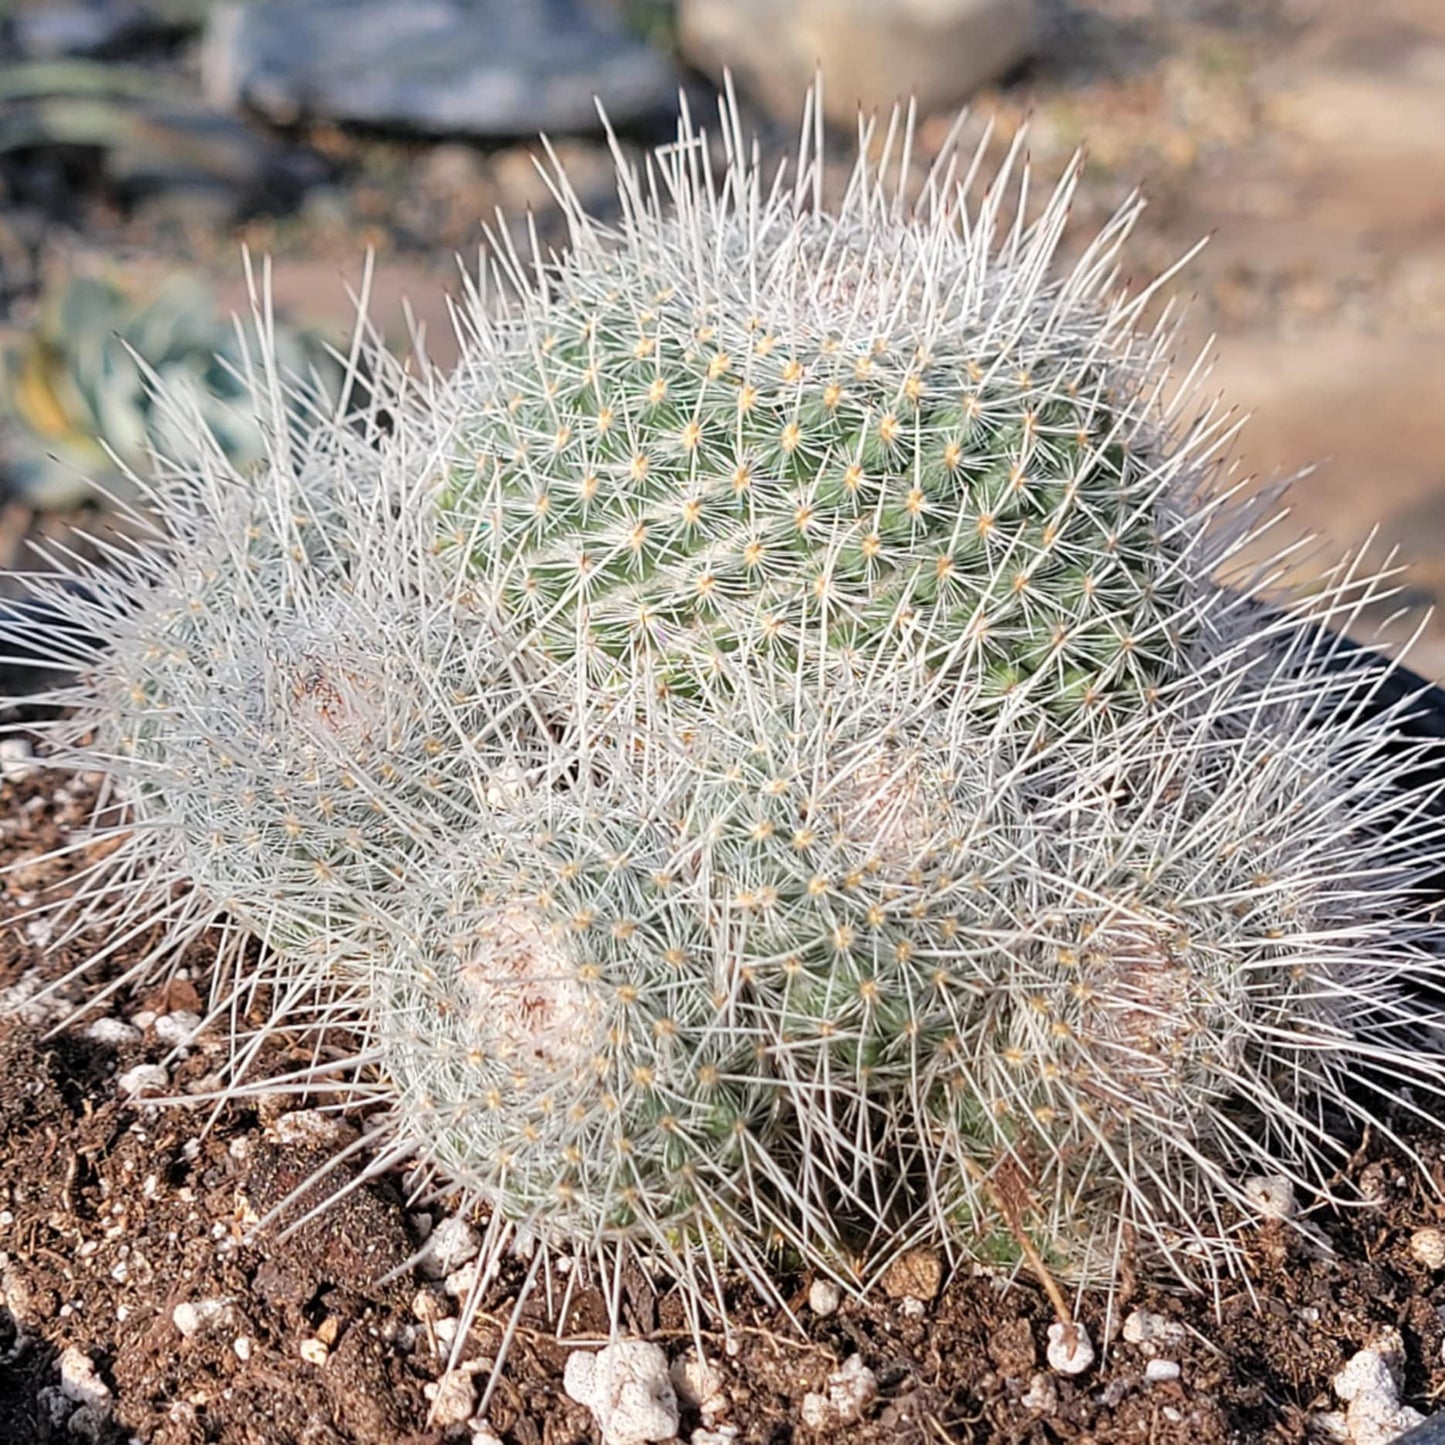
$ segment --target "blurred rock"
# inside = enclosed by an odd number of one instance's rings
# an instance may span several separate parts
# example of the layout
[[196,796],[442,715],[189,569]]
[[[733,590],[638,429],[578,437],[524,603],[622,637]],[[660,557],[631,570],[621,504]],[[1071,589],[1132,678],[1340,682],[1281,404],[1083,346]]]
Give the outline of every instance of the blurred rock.
[[594,96],[601,98],[613,123],[624,126],[672,109],[677,78],[665,57],[623,32],[609,16],[571,0],[277,0],[225,1],[213,14],[203,49],[202,72],[208,95],[220,106],[248,105],[280,124],[317,117],[423,134],[496,137],[598,130]]
[[109,57],[124,54],[147,45],[171,40],[200,25],[208,0],[97,0],[20,0],[8,18],[8,54],[24,58]]
[[923,113],[953,107],[982,85],[998,79],[1030,56],[1036,37],[1035,0],[679,0],[679,38],[684,57],[717,79],[729,67],[741,85],[781,119],[794,123],[817,69],[824,75],[824,111],[831,122],[851,129],[859,112],[887,114],[895,103],[915,97]]
[[284,146],[237,118],[204,105],[183,79],[148,67],[70,60],[25,62],[0,68],[0,189],[13,200],[52,210],[73,203],[78,180],[69,167],[78,154],[94,157],[92,182],[125,207],[162,192],[184,191],[207,200],[210,213],[226,222],[259,211],[285,211],[297,203],[307,186],[324,178],[328,169],[320,157],[303,147]]

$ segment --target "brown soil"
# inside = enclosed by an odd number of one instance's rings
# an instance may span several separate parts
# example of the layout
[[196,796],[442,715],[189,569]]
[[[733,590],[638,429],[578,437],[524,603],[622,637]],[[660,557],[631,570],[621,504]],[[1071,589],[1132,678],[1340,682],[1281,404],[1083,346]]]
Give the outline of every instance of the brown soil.
[[[236,1102],[211,1119],[209,1108],[127,1103],[117,1076],[168,1054],[153,1030],[120,1045],[95,1042],[80,1021],[49,1031],[32,1004],[0,1020],[0,1415],[0,1440],[19,1445],[78,1437],[62,1422],[73,1401],[53,1413],[61,1351],[79,1349],[111,1392],[108,1413],[90,1433],[99,1444],[394,1445],[469,1438],[468,1428],[429,1429],[427,1387],[443,1373],[446,1349],[415,1307],[419,1291],[445,1314],[455,1308],[409,1268],[385,1285],[381,1277],[405,1265],[420,1237],[392,1179],[373,1180],[288,1237],[247,1229],[327,1157],[315,1146],[279,1143],[278,1117],[305,1099]],[[729,1405],[718,1419],[749,1445],[816,1439],[801,1422],[802,1397],[854,1353],[876,1374],[881,1395],[862,1420],[832,1434],[856,1442],[1302,1442],[1315,1412],[1336,1408],[1329,1382],[1350,1356],[1395,1325],[1405,1342],[1404,1399],[1427,1413],[1445,1385],[1445,1281],[1413,1258],[1411,1234],[1445,1215],[1415,1170],[1380,1140],[1365,1140],[1345,1170],[1371,1207],[1313,1216],[1309,1236],[1275,1223],[1251,1235],[1249,1284],[1228,1285],[1217,1300],[1131,1283],[1109,1322],[1101,1299],[1086,1300],[1080,1313],[1095,1341],[1108,1341],[1100,1363],[1073,1379],[1049,1372],[1043,1358],[1051,1310],[1034,1285],[959,1271],[924,1305],[885,1297],[819,1318],[806,1307],[808,1278],[780,1279],[804,1329],[733,1281],[738,1347],[716,1353]],[[40,774],[0,788],[0,865],[17,863],[0,901],[0,991],[32,977],[56,978],[84,955],[80,948],[41,948],[44,935],[14,917],[69,866],[22,862],[56,843],[87,811],[83,788]],[[600,1297],[584,1295],[560,1344],[539,1301],[528,1306],[487,1416],[506,1445],[563,1445],[600,1439],[590,1414],[562,1392],[564,1358],[605,1316]],[[1178,1381],[1145,1383],[1146,1353],[1119,1337],[1118,1322],[1133,1307],[1154,1311],[1188,1328],[1165,1352],[1182,1366]],[[204,949],[169,983],[119,991],[104,1009],[115,1018],[200,1007]],[[630,1312],[674,1359],[691,1348],[678,1300],[637,1289]],[[504,1269],[467,1341],[466,1359],[493,1358],[519,1282]],[[226,1040],[209,1030],[170,1071],[177,1093],[212,1086]],[[185,1338],[174,1321],[177,1304],[224,1301],[223,1316]],[[1445,1138],[1415,1140],[1433,1181],[1445,1184]],[[698,1412],[683,1410],[683,1439],[699,1425]],[[271,1066],[287,1062],[279,1041]]]

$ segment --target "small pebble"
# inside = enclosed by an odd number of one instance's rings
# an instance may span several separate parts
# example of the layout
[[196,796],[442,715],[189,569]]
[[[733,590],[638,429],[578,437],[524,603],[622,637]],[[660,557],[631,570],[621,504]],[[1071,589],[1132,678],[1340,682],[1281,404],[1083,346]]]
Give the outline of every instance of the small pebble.
[[438,1294],[434,1288],[424,1288],[415,1294],[411,1307],[414,1317],[423,1322],[434,1321],[447,1315],[451,1307]]
[[826,1317],[836,1312],[840,1304],[841,1297],[839,1287],[830,1280],[819,1278],[814,1281],[809,1289],[808,1300],[809,1306],[813,1313],[820,1317]]
[[15,737],[8,737],[0,741],[0,779],[12,783],[22,782],[38,771],[32,747],[26,739]]
[[1147,1383],[1157,1383],[1171,1381],[1179,1379],[1181,1374],[1181,1367],[1179,1363],[1172,1360],[1156,1358],[1149,1361],[1145,1367],[1144,1377]]
[[27,941],[38,948],[46,948],[55,936],[55,920],[48,916],[28,920],[24,926],[24,935]]
[[246,1336],[239,1336],[233,1342],[233,1351],[239,1360],[244,1363],[251,1358],[253,1347],[251,1339]]
[[130,1098],[134,1098],[144,1093],[153,1091],[158,1092],[168,1088],[169,1078],[167,1071],[159,1065],[140,1064],[118,1076],[117,1083],[122,1092]]
[[[53,995],[44,995],[46,984],[38,970],[29,970],[14,984],[0,991],[0,1015],[14,1015],[27,1024],[44,1025],[62,1019],[71,1012],[71,1005]],[[22,906],[27,906],[17,897],[16,902]]]
[[422,1274],[428,1278],[440,1280],[453,1273],[477,1255],[481,1245],[480,1237],[475,1229],[462,1218],[448,1217],[437,1223],[428,1237],[425,1249],[418,1262]]
[[[47,1386],[40,1389],[37,1393],[36,1403],[40,1405],[57,1435],[76,1409],[74,1403],[67,1398],[60,1388]],[[48,1433],[43,1437],[48,1440],[53,1437]]]
[[1434,1227],[1424,1227],[1413,1232],[1409,1242],[1409,1252],[1415,1260],[1430,1270],[1438,1270],[1445,1267],[1445,1231]]
[[73,1438],[90,1441],[94,1445],[99,1445],[102,1440],[108,1441],[114,1437],[109,1428],[110,1416],[110,1406],[82,1405],[70,1413],[65,1423],[68,1434]]
[[923,1300],[906,1295],[899,1303],[899,1311],[905,1318],[915,1321],[921,1320],[927,1316],[927,1306]]
[[60,1388],[66,1398],[79,1404],[92,1406],[108,1415],[110,1407],[111,1390],[96,1374],[94,1366],[88,1355],[74,1346],[69,1346],[59,1356]]
[[1284,1176],[1266,1175],[1256,1175],[1245,1179],[1243,1186],[1245,1196],[1261,1217],[1281,1220],[1293,1217],[1296,1207],[1294,1183]]
[[725,1379],[719,1367],[690,1354],[671,1363],[669,1374],[677,1398],[684,1407],[697,1410],[705,1417],[720,1415],[727,1409],[729,1402],[724,1392]]
[[1021,1398],[1020,1403],[1027,1409],[1046,1416],[1054,1416],[1058,1408],[1058,1397],[1057,1386],[1051,1376],[1041,1372],[1033,1375],[1029,1388]]
[[299,1350],[302,1359],[316,1366],[323,1366],[330,1355],[326,1345],[321,1340],[314,1338],[307,1338],[300,1343]]
[[1095,1351],[1084,1324],[1055,1322],[1048,1327],[1046,1357],[1050,1368],[1059,1373],[1069,1375],[1081,1374],[1091,1367],[1095,1359]]
[[85,1037],[89,1040],[103,1045],[116,1046],[138,1041],[141,1036],[139,1031],[121,1019],[111,1018],[100,1018],[93,1021],[85,1030]]
[[153,1024],[154,1034],[162,1042],[178,1048],[191,1044],[202,1027],[203,1022],[199,1015],[188,1011],[180,1010],[155,1017]]
[[424,1393],[431,1402],[429,1418],[431,1424],[445,1430],[466,1423],[474,1413],[477,1401],[476,1388],[471,1371],[465,1367],[445,1372],[437,1383],[426,1385]]
[[447,1275],[442,1286],[446,1294],[458,1300],[469,1298],[475,1289],[481,1273],[481,1260],[473,1259],[459,1269]]
[[1122,1326],[1122,1337],[1127,1343],[1138,1345],[1146,1355],[1154,1355],[1162,1345],[1184,1339],[1188,1333],[1183,1325],[1162,1315],[1137,1308],[1126,1317]]
[[860,1419],[878,1396],[877,1377],[864,1363],[860,1355],[854,1354],[845,1361],[841,1368],[828,1376],[825,1386],[826,1394],[809,1393],[804,1396],[801,1408],[802,1420],[812,1429],[823,1430],[851,1424]]
[[468,1424],[472,1431],[469,1445],[503,1445],[501,1437],[496,1434],[488,1423],[472,1421]]
[[933,1250],[914,1249],[905,1252],[891,1263],[882,1276],[881,1283],[885,1293],[892,1299],[912,1298],[926,1302],[933,1300],[941,1289],[943,1274],[942,1259]]
[[1423,1421],[1425,1417],[1417,1410],[1399,1403],[1397,1383],[1385,1356],[1373,1348],[1358,1351],[1333,1379],[1335,1393],[1346,1405],[1345,1417],[1351,1445],[1388,1445],[1400,1435]]
[[298,1110],[280,1115],[273,1123],[273,1132],[279,1143],[290,1146],[339,1147],[351,1142],[357,1137],[355,1129],[338,1116],[318,1110]]
[[192,1338],[204,1329],[229,1322],[231,1315],[231,1305],[229,1301],[221,1298],[210,1298],[192,1302],[184,1302],[175,1306],[172,1312],[173,1323],[183,1337]]

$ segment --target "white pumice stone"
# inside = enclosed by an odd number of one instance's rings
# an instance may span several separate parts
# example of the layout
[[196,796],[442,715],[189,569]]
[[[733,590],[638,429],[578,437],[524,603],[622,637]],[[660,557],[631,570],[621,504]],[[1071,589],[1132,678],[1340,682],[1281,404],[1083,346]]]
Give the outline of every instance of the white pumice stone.
[[1242,1186],[1246,1197],[1262,1218],[1286,1220],[1292,1218],[1296,1211],[1295,1186],[1291,1180],[1281,1175],[1262,1175],[1249,1176]]
[[875,1374],[864,1362],[861,1355],[855,1354],[846,1359],[840,1368],[829,1375],[825,1383],[825,1393],[810,1392],[805,1395],[801,1408],[802,1420],[813,1430],[827,1430],[850,1425],[861,1419],[878,1396],[878,1386]]
[[1334,1377],[1333,1384],[1336,1395],[1346,1404],[1345,1417],[1351,1445],[1388,1445],[1400,1435],[1423,1421],[1425,1417],[1417,1409],[1399,1404],[1397,1384],[1386,1356],[1373,1348],[1357,1352]]
[[1058,1321],[1048,1326],[1046,1356],[1050,1368],[1060,1374],[1075,1375],[1087,1371],[1095,1361],[1096,1355],[1088,1331],[1082,1323],[1074,1322],[1066,1324]]
[[121,1091],[129,1097],[134,1098],[146,1093],[163,1091],[169,1086],[169,1074],[163,1066],[151,1064],[139,1064],[117,1076],[117,1084]]
[[808,1299],[809,1307],[814,1314],[821,1318],[828,1317],[838,1310],[841,1299],[840,1290],[834,1282],[825,1278],[817,1278],[809,1287]]
[[440,1280],[452,1274],[477,1255],[481,1244],[480,1234],[465,1220],[459,1217],[446,1217],[436,1224],[427,1239],[425,1250],[419,1259],[419,1267],[426,1277]]
[[634,1445],[670,1439],[677,1431],[679,1410],[666,1356],[658,1346],[643,1341],[621,1341],[596,1352],[576,1351],[569,1355],[564,1372],[564,1387],[569,1397],[590,1409],[597,1422],[605,1445]]

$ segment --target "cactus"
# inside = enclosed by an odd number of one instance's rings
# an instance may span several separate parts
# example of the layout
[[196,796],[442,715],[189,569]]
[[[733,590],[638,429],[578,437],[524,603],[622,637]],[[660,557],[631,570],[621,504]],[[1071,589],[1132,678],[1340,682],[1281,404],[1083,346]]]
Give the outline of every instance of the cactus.
[[1062,1270],[1108,1280],[1125,1245],[1183,1272],[1240,1267],[1229,1220],[1253,1212],[1245,1188],[1250,1175],[1283,1172],[1324,1194],[1340,1158],[1339,1119],[1379,1123],[1407,1083],[1427,1099],[1441,1090],[1440,1023],[1425,998],[1439,937],[1421,893],[1440,856],[1435,781],[1415,791],[1398,787],[1403,770],[1434,755],[1433,743],[1395,750],[1390,736],[1404,707],[1363,720],[1358,699],[1378,686],[1387,666],[1358,657],[1342,667],[1320,635],[1284,617],[1243,644],[1273,654],[1268,672],[1241,668],[1238,651],[1227,651],[1173,685],[1160,715],[1134,722],[1087,748],[1065,748],[1027,788],[1035,804],[1004,825],[1013,862],[992,872],[987,887],[996,922],[951,969],[970,978],[988,1006],[914,1056],[905,1117],[922,1119],[946,1236],[964,1249],[982,1219],[1009,1225],[1003,1194],[1020,1190],[1035,1213],[1026,1227],[1034,1245]]
[[1201,501],[1220,429],[1206,418],[1176,437],[1160,414],[1158,353],[1170,333],[1132,334],[1144,297],[1106,312],[1102,302],[1128,212],[1059,280],[1046,280],[1078,175],[1071,169],[1032,225],[1006,228],[998,215],[1012,157],[976,212],[953,186],[956,157],[946,148],[908,220],[886,174],[861,161],[837,214],[822,207],[819,157],[806,160],[791,195],[742,158],[739,138],[725,183],[715,190],[688,130],[646,195],[623,175],[624,224],[613,231],[586,216],[557,177],[571,231],[565,259],[506,267],[506,309],[472,308],[472,340],[447,400],[455,453],[441,494],[442,537],[463,553],[498,611],[549,657],[586,656],[595,679],[647,670],[662,688],[688,691],[760,651],[794,657],[804,636],[823,630],[831,670],[886,645],[949,677],[975,705],[1026,695],[1065,721],[1110,707],[1133,709],[1182,664],[1200,622],[1192,608],[1198,585],[1228,547],[1204,536],[1214,507]]
[[[232,918],[267,944],[216,995],[276,984],[263,1028],[354,1029],[356,1056],[319,1062],[305,1082],[382,1102],[393,1145],[491,1213],[493,1250],[517,1227],[594,1258],[614,1248],[662,1259],[693,1298],[723,1305],[718,1266],[733,1259],[767,1289],[771,1247],[860,1283],[918,1239],[994,1264],[1026,1260],[1056,1293],[1057,1274],[1111,1282],[1125,1248],[1182,1272],[1237,1267],[1244,1171],[1273,1165],[1327,1195],[1333,1115],[1385,1126],[1401,1078],[1427,1098],[1445,1087],[1436,1018],[1412,987],[1432,970],[1433,926],[1418,889],[1443,860],[1427,746],[1400,742],[1410,699],[1364,708],[1393,679],[1389,664],[1342,652],[1321,625],[1351,619],[1388,581],[1357,568],[1273,621],[1211,580],[1257,513],[1210,489],[1222,425],[1167,392],[1162,332],[1134,335],[1144,300],[1104,300],[1129,208],[1061,282],[1046,279],[1076,172],[1030,224],[1003,225],[1002,180],[971,210],[945,156],[912,206],[898,184],[862,161],[839,213],[821,203],[821,156],[806,153],[797,186],[767,185],[724,109],[725,171],[687,122],[647,193],[624,167],[617,229],[588,219],[557,177],[574,243],[565,260],[499,258],[499,311],[479,293],[456,372],[419,388],[383,362],[364,406],[344,393],[298,437],[275,367],[251,375],[268,458],[257,472],[231,466],[196,407],[176,409],[186,447],[160,484],[170,526],[111,569],[37,586],[107,650],[55,643],[78,676],[50,733],[58,762],[108,776],[104,834],[122,841],[82,875],[74,927],[109,921],[118,943],[164,923],[144,971],[212,920]],[[236,1040],[238,1082],[257,1040]]]

